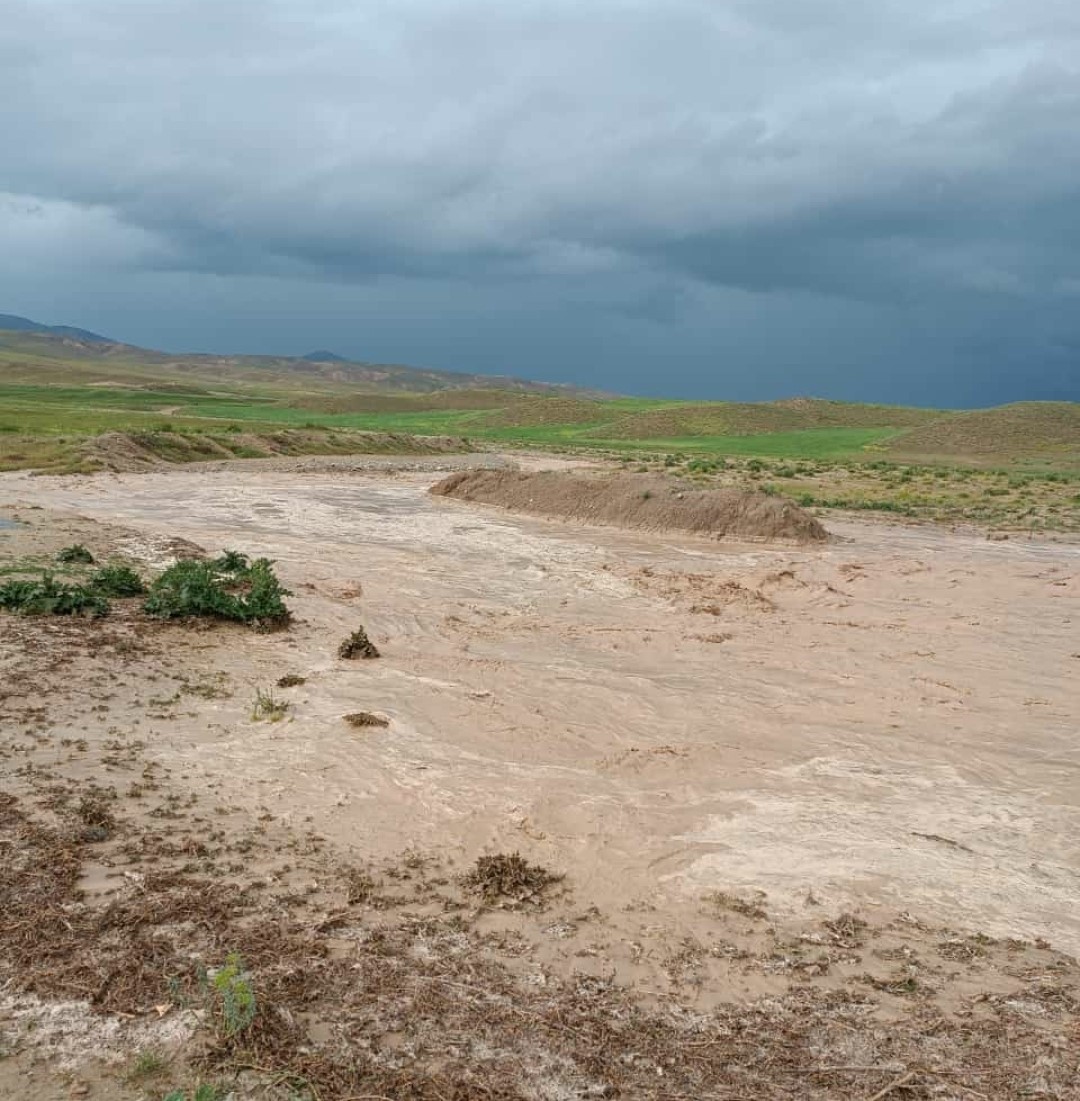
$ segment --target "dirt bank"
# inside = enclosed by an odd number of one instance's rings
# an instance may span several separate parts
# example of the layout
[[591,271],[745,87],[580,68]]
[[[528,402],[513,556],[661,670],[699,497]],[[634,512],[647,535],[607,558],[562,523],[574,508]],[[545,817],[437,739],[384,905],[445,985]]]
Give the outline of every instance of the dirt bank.
[[427,455],[469,451],[469,444],[461,438],[435,436],[419,437],[401,433],[391,433],[283,428],[277,431],[234,431],[178,432],[162,429],[140,432],[108,432],[88,439],[82,448],[85,461],[99,469],[117,472],[136,471],[167,463],[318,454],[386,453]]
[[431,488],[431,494],[472,502],[499,506],[509,510],[609,526],[657,532],[680,531],[745,541],[780,541],[796,543],[825,542],[828,534],[819,522],[792,502],[766,494],[733,489],[697,489],[654,475],[612,474],[585,474],[562,471],[474,470],[454,472]]

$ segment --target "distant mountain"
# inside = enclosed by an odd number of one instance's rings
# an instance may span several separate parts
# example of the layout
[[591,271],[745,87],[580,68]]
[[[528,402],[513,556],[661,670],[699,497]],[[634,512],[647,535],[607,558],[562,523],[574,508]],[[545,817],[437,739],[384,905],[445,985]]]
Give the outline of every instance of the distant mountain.
[[330,351],[322,350],[316,350],[300,357],[304,361],[316,363],[345,363],[350,362],[345,358],[340,356]]
[[63,337],[68,337],[93,343],[112,344],[116,342],[111,339],[87,330],[70,326],[49,326],[18,315],[0,314],[0,330],[45,333]]

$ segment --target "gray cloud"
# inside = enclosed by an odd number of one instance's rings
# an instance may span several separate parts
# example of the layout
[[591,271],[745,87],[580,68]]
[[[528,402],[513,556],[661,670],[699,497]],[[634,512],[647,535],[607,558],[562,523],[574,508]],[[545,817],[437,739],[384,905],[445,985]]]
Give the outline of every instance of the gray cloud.
[[[649,386],[658,353],[672,390],[739,396],[830,389],[832,393],[963,402],[1030,396],[1080,396],[1080,8],[1065,0],[12,0],[0,40],[0,309],[43,300],[62,285],[73,315],[45,319],[171,333],[179,313],[194,346],[216,339],[250,348],[264,318],[222,327],[203,308],[227,309],[289,288],[294,338],[369,356],[372,329],[348,325],[378,303],[380,342],[402,349],[390,358],[551,374],[636,390]],[[117,288],[137,280],[138,316],[88,290],[72,268]],[[736,368],[750,363],[762,394]]]

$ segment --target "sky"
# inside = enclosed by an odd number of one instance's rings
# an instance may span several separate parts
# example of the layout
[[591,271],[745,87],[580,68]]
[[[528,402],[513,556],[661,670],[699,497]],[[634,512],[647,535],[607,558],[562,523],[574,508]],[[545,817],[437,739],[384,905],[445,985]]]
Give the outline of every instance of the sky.
[[1022,399],[1080,399],[1080,3],[1072,0],[274,0],[5,0],[0,30],[0,311],[92,329],[128,342],[175,351],[298,355],[323,347],[354,359],[523,376],[633,394],[748,400],[804,395],[966,408]]

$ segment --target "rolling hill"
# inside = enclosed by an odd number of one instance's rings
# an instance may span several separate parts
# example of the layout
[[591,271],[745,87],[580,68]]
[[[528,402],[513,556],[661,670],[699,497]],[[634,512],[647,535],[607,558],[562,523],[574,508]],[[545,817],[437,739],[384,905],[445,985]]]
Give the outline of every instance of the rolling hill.
[[583,392],[572,386],[514,378],[418,368],[405,365],[347,361],[333,353],[321,350],[298,357],[243,355],[176,354],[131,346],[75,328],[45,325],[12,315],[0,315],[0,369],[4,381],[57,384],[108,382],[118,379],[205,384],[256,384],[292,390],[338,390],[423,393],[454,389],[489,388],[527,393],[550,394]]
[[[12,315],[0,315],[12,328],[0,331],[0,431],[10,440],[69,434],[87,438],[103,432],[270,433],[283,430],[345,432],[354,431],[461,437],[508,445],[586,448],[628,455],[648,453],[906,463],[960,463],[977,466],[1015,465],[1080,471],[1080,404],[1065,402],[1028,402],[966,412],[800,398],[754,403],[616,397],[560,385],[391,364],[348,362],[323,349],[299,357],[180,355],[139,348],[69,327],[44,325]],[[5,453],[21,454],[20,446],[8,446]],[[8,466],[20,459],[0,455]]]
[[115,343],[111,339],[81,328],[61,325],[57,326],[46,325],[18,315],[0,314],[0,330],[23,332],[45,333],[63,337],[69,337],[84,342],[110,344]]

